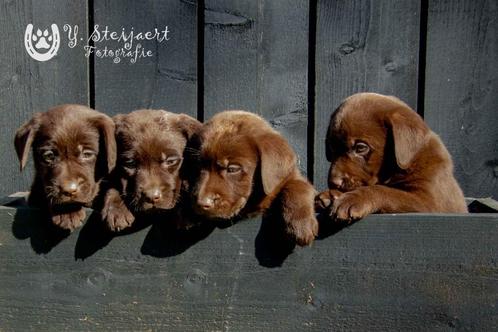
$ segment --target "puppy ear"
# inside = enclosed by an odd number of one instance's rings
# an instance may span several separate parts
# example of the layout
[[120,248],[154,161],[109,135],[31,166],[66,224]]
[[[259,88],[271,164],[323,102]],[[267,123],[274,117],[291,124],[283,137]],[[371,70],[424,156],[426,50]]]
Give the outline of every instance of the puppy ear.
[[286,140],[282,136],[272,133],[270,134],[266,134],[258,138],[256,142],[260,155],[261,169],[261,177],[264,191],[267,195],[274,191],[281,182],[292,173],[296,165],[297,159],[294,152]]
[[185,114],[178,114],[178,118],[177,123],[180,130],[187,139],[188,140],[196,133],[199,131],[202,126],[202,123],[195,119]]
[[106,153],[107,165],[107,169],[110,173],[115,166],[117,155],[117,151],[115,135],[115,124],[113,120],[105,114],[101,114],[91,119],[92,124],[99,130],[99,134],[103,137]]
[[430,130],[419,115],[412,110],[410,109],[397,112],[396,111],[388,116],[388,125],[391,130],[393,138],[395,156],[397,165],[402,169],[407,169],[412,162],[415,156],[426,143],[430,132]]
[[334,156],[332,152],[332,144],[331,140],[334,135],[335,128],[337,119],[343,108],[346,102],[344,100],[334,111],[331,115],[329,120],[329,124],[327,130],[325,142],[325,146],[326,156],[327,161],[332,162]]
[[120,125],[121,126],[123,122],[125,115],[121,114],[118,114],[114,116],[113,115],[112,119],[115,125],[115,126],[116,131]]
[[24,169],[28,159],[29,152],[35,136],[40,126],[41,120],[41,113],[35,113],[32,119],[23,124],[17,131],[15,137],[14,143],[17,155],[20,162],[20,172]]

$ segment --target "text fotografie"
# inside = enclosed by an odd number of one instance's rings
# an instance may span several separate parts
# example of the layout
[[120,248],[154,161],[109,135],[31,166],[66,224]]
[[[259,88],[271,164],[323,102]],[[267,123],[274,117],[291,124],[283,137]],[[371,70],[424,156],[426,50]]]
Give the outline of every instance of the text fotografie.
[[[153,41],[160,43],[170,40],[170,31],[168,26],[165,26],[164,29],[155,28],[148,31],[135,31],[133,27],[127,29],[123,27],[119,32],[110,29],[107,25],[101,28],[100,24],[95,24],[92,32],[86,40],[86,44],[83,47],[86,58],[93,54],[99,58],[111,58],[114,63],[119,63],[123,59],[128,59],[133,65],[139,58],[153,57],[153,51],[145,48],[142,44],[147,41]],[[67,34],[69,40],[68,45],[71,49],[78,45],[78,41],[83,41],[84,39],[78,36],[79,30],[78,25],[72,26],[65,23],[64,30]],[[115,42],[122,45],[116,47],[109,47],[104,43]]]

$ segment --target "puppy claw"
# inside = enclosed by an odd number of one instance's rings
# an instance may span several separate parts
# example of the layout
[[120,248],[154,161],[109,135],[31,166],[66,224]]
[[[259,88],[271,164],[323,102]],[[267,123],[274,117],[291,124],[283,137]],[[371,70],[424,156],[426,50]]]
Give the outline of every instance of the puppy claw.
[[326,192],[321,193],[315,197],[315,209],[318,210],[326,210],[332,203],[332,199],[331,201],[329,194],[328,196],[328,191]]
[[369,214],[373,212],[372,206],[371,202],[360,195],[354,192],[350,192],[341,196],[341,197],[334,201],[331,211],[331,216],[340,221],[352,222],[363,218]]
[[114,232],[118,232],[122,230],[131,226],[135,219],[132,213],[124,206],[116,207],[111,205],[107,205],[102,212],[103,218],[107,225],[110,230]]
[[62,214],[52,215],[52,223],[58,227],[72,231],[82,225],[86,215],[85,209],[81,209],[76,211],[68,213]]
[[363,206],[354,205],[350,207],[348,212],[351,219],[356,220],[363,218],[369,214],[369,213],[367,208]]
[[323,192],[319,194],[315,197],[315,209],[319,211],[328,210],[326,209],[330,208],[334,201],[339,198],[342,194],[342,193],[337,190],[333,189],[331,189]]
[[315,238],[318,234],[318,222],[314,215],[310,217],[298,220],[294,220],[288,224],[287,229],[287,233],[295,240],[297,245],[304,246],[311,245]]

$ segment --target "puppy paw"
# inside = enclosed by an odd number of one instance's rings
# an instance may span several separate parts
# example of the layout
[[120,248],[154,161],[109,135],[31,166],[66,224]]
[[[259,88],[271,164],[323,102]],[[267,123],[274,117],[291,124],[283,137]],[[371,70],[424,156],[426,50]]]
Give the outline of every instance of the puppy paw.
[[305,246],[310,245],[318,234],[318,221],[314,215],[310,215],[310,216],[300,219],[293,220],[287,223],[287,232],[290,237],[292,237],[299,246]]
[[318,211],[323,211],[328,209],[332,206],[333,202],[337,199],[343,194],[339,191],[334,189],[330,189],[323,192],[319,194],[315,197],[315,210]]
[[110,230],[114,232],[118,232],[126,228],[131,226],[135,219],[134,215],[130,212],[126,206],[122,205],[117,206],[113,204],[107,204],[102,211],[102,217],[105,222]]
[[58,227],[72,231],[82,225],[85,218],[86,214],[84,209],[80,209],[71,213],[58,214],[52,215],[52,223]]
[[333,203],[330,215],[334,217],[338,220],[350,222],[358,220],[363,218],[369,214],[374,213],[374,208],[371,199],[360,193],[356,191],[345,193],[335,200]]

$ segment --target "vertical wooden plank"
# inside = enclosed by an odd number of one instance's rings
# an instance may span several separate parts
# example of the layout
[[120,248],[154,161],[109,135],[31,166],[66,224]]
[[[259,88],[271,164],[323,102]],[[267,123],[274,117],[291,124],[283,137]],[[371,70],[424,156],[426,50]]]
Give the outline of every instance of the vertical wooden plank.
[[493,0],[474,0],[440,1],[429,1],[429,14],[428,18],[425,111],[425,119],[444,141],[454,159],[456,176],[460,183],[466,196],[482,197],[491,196],[498,198],[498,34],[498,3]]
[[420,5],[419,1],[405,0],[401,1],[395,0],[370,1],[362,0],[319,0],[317,6],[316,77],[315,158],[315,186],[321,190],[327,187],[327,176],[329,164],[326,159],[324,142],[330,115],[344,98],[354,93],[368,91],[398,96],[415,109],[417,102],[417,82],[420,22]]
[[307,112],[308,108],[307,91],[308,41],[308,1],[297,0],[259,1],[247,0],[242,1],[226,0],[205,0],[205,20],[204,93],[205,120],[216,113],[228,109],[242,109],[262,115],[266,119],[289,140],[299,157],[301,171],[306,172],[307,149]]
[[[140,43],[144,49],[152,51],[152,57],[138,59],[134,64],[128,59],[123,59],[118,63],[114,63],[112,59],[95,57],[95,105],[98,110],[111,114],[124,113],[141,108],[160,108],[179,113],[185,113],[196,116],[197,112],[197,29],[196,1],[157,0],[151,1],[137,1],[106,0],[94,2],[94,21],[102,30],[106,26],[111,30],[120,33],[123,27],[128,34],[132,28],[135,33],[162,30],[167,26],[169,31],[167,41],[135,41],[132,50]],[[123,42],[108,41],[100,43],[95,43],[95,47],[114,49],[123,47]]]
[[[87,80],[88,68],[87,60],[79,49],[72,49],[67,46],[67,40],[64,35],[63,27],[65,23],[79,26],[82,31],[81,37],[86,38],[87,22],[87,10],[85,1],[54,0],[41,1],[25,0],[17,1],[1,1],[0,6],[0,29],[2,33],[2,45],[0,49],[0,122],[1,133],[0,148],[2,157],[0,161],[0,197],[18,191],[24,191],[29,190],[33,175],[31,163],[23,174],[19,173],[19,165],[13,145],[13,140],[16,129],[36,112],[43,111],[52,106],[64,103],[88,104],[88,84]],[[51,24],[57,24],[61,38],[61,44],[56,56],[48,61],[40,62],[31,58],[24,47],[24,35],[26,27],[29,23],[33,23],[35,31],[39,28],[42,30],[49,29]]]

